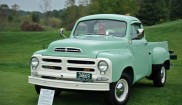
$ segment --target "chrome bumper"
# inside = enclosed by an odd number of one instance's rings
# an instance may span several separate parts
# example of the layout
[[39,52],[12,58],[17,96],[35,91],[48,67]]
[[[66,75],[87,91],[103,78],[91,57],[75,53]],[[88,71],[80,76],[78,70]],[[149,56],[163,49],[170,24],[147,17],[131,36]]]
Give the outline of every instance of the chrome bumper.
[[85,90],[100,91],[109,91],[109,83],[93,83],[83,82],[73,81],[57,80],[47,79],[36,77],[30,76],[28,77],[29,83],[43,86],[52,87],[66,89],[81,90]]

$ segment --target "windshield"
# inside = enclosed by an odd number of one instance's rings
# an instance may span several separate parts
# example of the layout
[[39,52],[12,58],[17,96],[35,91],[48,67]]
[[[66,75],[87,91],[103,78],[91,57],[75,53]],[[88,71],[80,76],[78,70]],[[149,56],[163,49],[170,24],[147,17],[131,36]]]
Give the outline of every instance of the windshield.
[[74,32],[74,36],[87,35],[112,35],[117,37],[121,37],[125,36],[126,32],[126,22],[113,20],[88,20],[86,21],[82,21],[78,23]]

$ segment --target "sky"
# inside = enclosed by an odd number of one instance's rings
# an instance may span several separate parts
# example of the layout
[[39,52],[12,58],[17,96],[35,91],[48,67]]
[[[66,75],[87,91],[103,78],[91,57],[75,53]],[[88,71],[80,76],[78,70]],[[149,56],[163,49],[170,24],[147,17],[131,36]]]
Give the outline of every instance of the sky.
[[[9,7],[10,9],[12,5],[15,4],[19,5],[20,6],[20,10],[29,11],[38,11],[42,12],[41,7],[40,9],[40,4],[42,4],[42,0],[0,0],[0,4],[7,4]],[[65,2],[67,0],[51,0],[51,10],[52,10],[56,9],[54,10],[59,10],[64,8]]]

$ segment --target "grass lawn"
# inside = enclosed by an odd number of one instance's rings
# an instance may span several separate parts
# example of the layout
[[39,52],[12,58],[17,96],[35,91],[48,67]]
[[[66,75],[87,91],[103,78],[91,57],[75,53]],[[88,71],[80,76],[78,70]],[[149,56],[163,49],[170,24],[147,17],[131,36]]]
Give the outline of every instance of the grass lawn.
[[[34,86],[28,83],[28,75],[30,75],[29,64],[29,60],[33,52],[42,49],[42,46],[46,46],[54,40],[60,39],[58,32],[55,31],[51,32],[0,32],[0,105],[36,105],[38,101],[38,96],[34,90]],[[157,88],[153,87],[152,81],[145,79],[138,82],[133,86],[132,90],[132,94],[128,103],[128,105],[181,105],[182,103],[182,69],[182,47],[181,49],[182,41],[182,19],[177,21],[169,22],[163,24],[147,27],[145,29],[146,37],[148,41],[163,41],[165,40],[169,42],[169,48],[174,50],[178,57],[178,61],[172,61],[173,66],[169,72],[168,70],[168,76],[166,85],[162,88]],[[59,96],[54,99],[54,105],[104,105],[104,102],[102,94],[96,93],[84,93],[66,92],[62,92],[60,96]],[[69,32],[65,34],[69,35]]]

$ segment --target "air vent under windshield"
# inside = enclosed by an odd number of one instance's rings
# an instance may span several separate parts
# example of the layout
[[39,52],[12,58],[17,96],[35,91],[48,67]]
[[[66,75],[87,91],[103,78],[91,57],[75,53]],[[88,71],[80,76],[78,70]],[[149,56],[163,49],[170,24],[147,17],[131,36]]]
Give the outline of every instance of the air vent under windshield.
[[75,52],[80,53],[82,51],[78,48],[55,48],[54,51],[57,52]]

